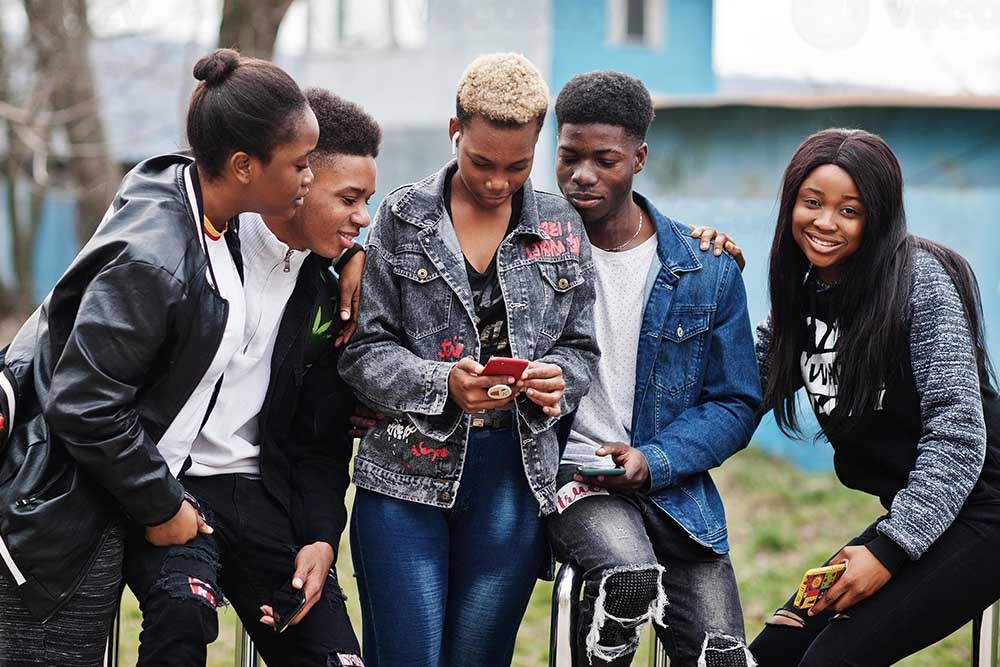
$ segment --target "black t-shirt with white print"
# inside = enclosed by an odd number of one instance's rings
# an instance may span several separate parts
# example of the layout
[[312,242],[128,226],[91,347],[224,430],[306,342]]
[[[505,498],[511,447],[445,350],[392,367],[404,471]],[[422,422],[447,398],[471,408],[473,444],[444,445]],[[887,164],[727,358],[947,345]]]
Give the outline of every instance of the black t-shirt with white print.
[[[481,344],[479,363],[484,363],[494,356],[510,356],[506,306],[497,273],[497,257],[495,252],[486,270],[482,272],[477,271],[465,257],[465,263],[477,319],[477,327]],[[523,202],[523,189],[519,189],[512,197],[511,212],[505,237],[515,229],[520,219]],[[444,201],[449,217],[452,217],[450,198],[452,171],[445,180]]]

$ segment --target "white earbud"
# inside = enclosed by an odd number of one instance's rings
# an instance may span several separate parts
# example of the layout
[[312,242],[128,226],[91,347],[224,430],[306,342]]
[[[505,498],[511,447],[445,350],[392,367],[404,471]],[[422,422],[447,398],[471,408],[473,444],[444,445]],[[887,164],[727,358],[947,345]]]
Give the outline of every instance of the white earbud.
[[457,155],[457,147],[458,139],[460,135],[460,131],[456,131],[452,136],[452,155]]

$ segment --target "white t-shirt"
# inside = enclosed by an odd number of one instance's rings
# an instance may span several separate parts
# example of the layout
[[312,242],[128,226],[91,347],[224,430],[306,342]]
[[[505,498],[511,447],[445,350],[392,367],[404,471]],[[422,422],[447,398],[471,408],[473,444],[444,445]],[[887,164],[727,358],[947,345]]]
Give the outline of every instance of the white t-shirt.
[[263,405],[270,381],[272,356],[282,315],[295,286],[299,271],[309,251],[291,250],[274,236],[258,214],[242,214],[240,218],[240,236],[244,270],[245,316],[239,344],[232,354],[224,370],[221,388],[210,417],[195,439],[191,451],[192,465],[186,474],[192,476],[206,476],[222,474],[259,474],[258,416]]
[[[215,387],[241,342],[245,316],[244,288],[224,237],[213,239],[205,234],[208,260],[211,265],[211,272],[206,266],[205,279],[211,283],[213,274],[217,282],[216,286],[222,298],[228,302],[228,315],[222,339],[207,371],[158,442],[157,447],[172,473],[178,475],[192,450],[192,444],[197,436]],[[185,183],[190,201],[195,201],[189,166],[185,172]],[[200,221],[197,225],[199,235],[205,235]]]
[[648,273],[653,262],[659,267],[657,253],[657,238],[655,234],[639,246],[626,251],[608,252],[592,246],[596,295],[594,310],[597,340],[601,354],[589,392],[580,402],[562,461],[569,464],[595,466],[613,466],[610,457],[598,457],[593,452],[605,443],[620,442],[631,444],[631,427],[637,350],[645,303],[645,287]]

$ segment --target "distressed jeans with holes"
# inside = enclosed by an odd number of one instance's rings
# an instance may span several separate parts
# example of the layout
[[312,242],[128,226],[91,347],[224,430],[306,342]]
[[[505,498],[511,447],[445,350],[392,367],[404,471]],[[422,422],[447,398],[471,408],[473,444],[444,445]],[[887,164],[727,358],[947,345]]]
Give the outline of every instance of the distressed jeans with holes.
[[[574,664],[628,666],[638,646],[640,629],[650,621],[670,655],[672,667],[749,667],[753,664],[745,649],[742,613],[733,569],[727,554],[718,554],[692,540],[679,525],[644,495],[611,494],[586,496],[575,501],[560,514],[549,515],[547,522],[550,540],[559,559],[576,563],[585,579]],[[561,466],[557,480],[557,489],[571,481],[575,466]]]
[[322,596],[302,619],[279,635],[260,622],[260,605],[271,603],[272,594],[292,578],[299,548],[287,513],[265,490],[262,481],[234,475],[182,478],[185,489],[196,498],[214,534],[200,535],[185,545],[156,548],[145,541],[142,527],[133,525],[126,540],[125,579],[138,599],[143,616],[138,666],[182,665],[186,667],[205,665],[208,645],[218,636],[217,608],[224,594],[239,616],[265,662],[273,666],[334,667],[359,664],[359,646],[347,614],[343,593],[332,571],[326,578]]

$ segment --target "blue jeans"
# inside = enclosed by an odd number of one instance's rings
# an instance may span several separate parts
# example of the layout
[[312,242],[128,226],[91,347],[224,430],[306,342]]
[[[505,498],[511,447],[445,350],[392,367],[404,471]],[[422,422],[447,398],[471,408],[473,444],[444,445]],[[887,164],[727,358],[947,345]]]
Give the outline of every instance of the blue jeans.
[[746,667],[749,663],[746,656],[743,621],[738,590],[730,558],[694,541],[679,524],[643,494],[593,493],[595,486],[585,492],[572,483],[576,466],[562,465],[557,478],[561,513],[549,515],[547,522],[551,544],[560,560],[574,562],[581,570],[584,584],[574,659],[574,665],[625,667],[631,664],[643,625],[651,621],[671,660],[671,667]]
[[510,664],[518,627],[547,554],[538,504],[527,483],[519,447],[511,431],[472,430],[459,489],[453,509],[441,509],[358,489],[351,521],[352,552],[362,607],[364,660],[369,667],[493,666]]

